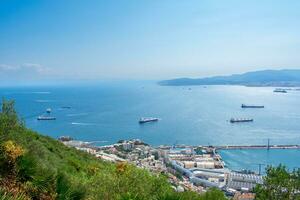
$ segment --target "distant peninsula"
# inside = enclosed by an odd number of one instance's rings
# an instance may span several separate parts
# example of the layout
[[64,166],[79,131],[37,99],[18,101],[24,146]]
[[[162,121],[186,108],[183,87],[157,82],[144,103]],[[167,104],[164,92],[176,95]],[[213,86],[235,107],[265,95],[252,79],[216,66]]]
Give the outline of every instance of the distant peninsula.
[[182,78],[167,80],[160,81],[159,84],[163,86],[176,86],[199,85],[240,85],[258,87],[268,86],[279,87],[300,87],[300,70],[296,69],[284,69],[282,70],[269,70],[257,71],[249,72],[241,74],[235,74],[227,76],[218,76],[202,78]]

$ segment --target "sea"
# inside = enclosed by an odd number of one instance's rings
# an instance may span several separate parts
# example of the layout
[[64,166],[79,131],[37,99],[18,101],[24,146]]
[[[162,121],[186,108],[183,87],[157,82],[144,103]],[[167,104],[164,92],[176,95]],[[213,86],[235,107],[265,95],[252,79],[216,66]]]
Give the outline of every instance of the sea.
[[[274,93],[272,87],[219,86],[160,86],[154,81],[92,81],[90,82],[78,82],[52,85],[32,86],[0,87],[0,97],[15,100],[17,111],[28,127],[43,134],[56,138],[63,136],[70,136],[78,140],[93,142],[97,145],[105,145],[114,143],[121,139],[129,139],[138,138],[154,146],[179,144],[200,145],[250,145],[267,144],[268,138],[271,144],[300,144],[300,90],[290,90],[286,93]],[[279,150],[222,150],[220,153],[228,167],[237,170],[248,169],[257,171],[259,164],[263,166],[283,164],[290,169],[300,166],[300,150],[295,149],[289,150],[281,149]],[[47,115],[46,108],[51,108],[50,116],[57,117],[52,121],[38,121],[37,117],[41,115]],[[254,122],[246,123],[229,123],[231,117],[238,118],[253,118]],[[161,119],[157,122],[139,124],[138,120],[142,117],[156,117]],[[246,104],[265,105],[264,109],[244,109],[240,107],[242,103]]]

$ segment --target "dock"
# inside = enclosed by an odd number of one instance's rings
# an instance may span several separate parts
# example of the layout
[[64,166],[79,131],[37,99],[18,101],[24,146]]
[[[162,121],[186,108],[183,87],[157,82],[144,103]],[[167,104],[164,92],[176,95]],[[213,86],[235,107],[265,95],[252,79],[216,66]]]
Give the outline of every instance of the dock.
[[176,144],[178,145],[170,146],[160,146],[159,148],[167,150],[174,148],[195,148],[200,147],[209,149],[222,150],[235,149],[239,150],[248,149],[300,149],[300,145],[296,144],[289,144],[271,145],[272,144],[266,145],[224,145],[192,145]]
[[231,145],[229,146],[214,146],[217,150],[221,150],[236,149],[242,150],[243,149],[300,149],[300,145]]

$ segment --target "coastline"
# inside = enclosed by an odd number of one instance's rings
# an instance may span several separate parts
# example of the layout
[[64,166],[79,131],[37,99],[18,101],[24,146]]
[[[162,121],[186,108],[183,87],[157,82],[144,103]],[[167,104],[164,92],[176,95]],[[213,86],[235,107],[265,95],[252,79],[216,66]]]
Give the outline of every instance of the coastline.
[[[169,182],[176,186],[177,191],[183,188],[201,193],[212,187],[218,188],[228,193],[244,190],[249,191],[253,190],[256,184],[262,184],[263,180],[261,175],[251,171],[247,170],[238,171],[227,168],[221,156],[217,150],[221,149],[220,147],[208,146],[175,145],[171,146],[161,145],[157,147],[153,147],[138,139],[128,140],[121,140],[114,144],[102,146],[93,146],[91,142],[76,141],[70,138],[66,140],[59,140],[68,146],[73,147],[91,154],[98,158],[111,162],[127,162],[139,167],[147,170],[153,173],[164,173],[168,178]],[[244,181],[240,182],[238,177],[243,177]],[[261,147],[265,147],[254,145],[255,148]]]

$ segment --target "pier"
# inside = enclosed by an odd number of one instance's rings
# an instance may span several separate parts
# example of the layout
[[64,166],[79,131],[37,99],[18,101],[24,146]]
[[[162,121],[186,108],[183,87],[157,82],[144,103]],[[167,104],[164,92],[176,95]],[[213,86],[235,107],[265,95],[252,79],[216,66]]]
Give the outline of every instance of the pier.
[[275,149],[300,149],[300,145],[229,145],[225,146],[214,146],[217,150],[221,150],[236,149],[242,150],[243,149]]
[[287,144],[275,145],[270,145],[268,140],[268,144],[266,145],[203,145],[197,146],[191,145],[187,145],[181,144],[170,146],[163,145],[159,146],[160,149],[164,149],[181,148],[195,148],[200,147],[209,149],[222,150],[226,150],[231,149],[235,150],[252,149],[290,149],[300,149],[300,145],[291,145]]

